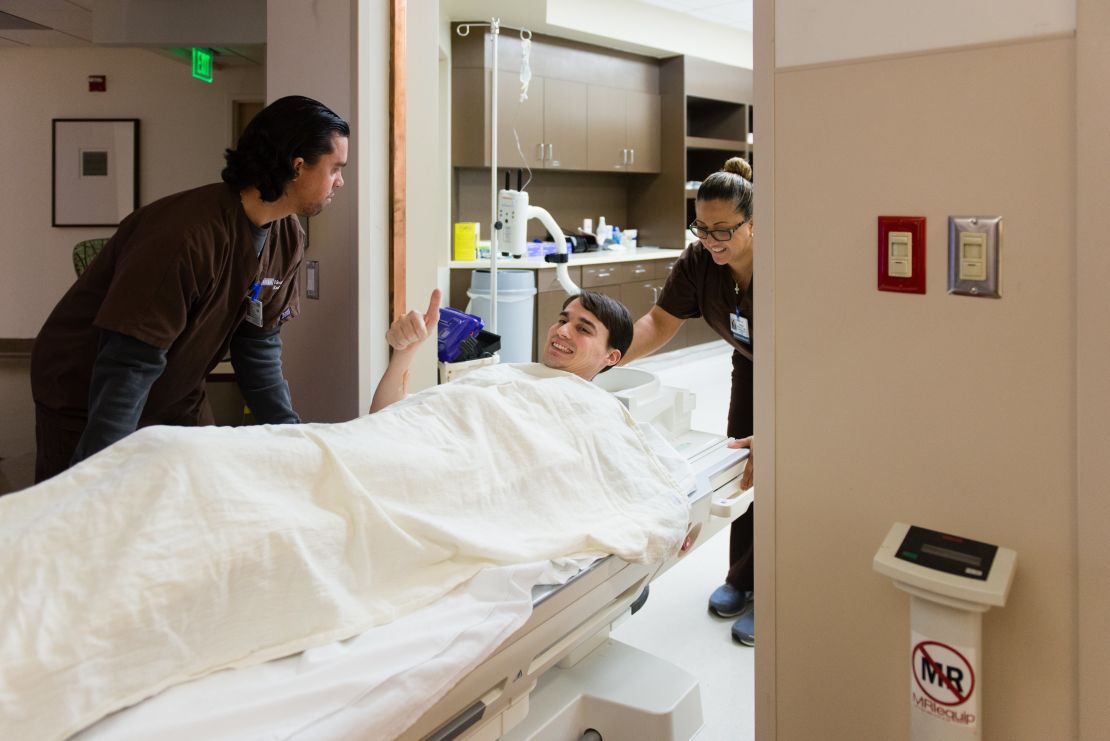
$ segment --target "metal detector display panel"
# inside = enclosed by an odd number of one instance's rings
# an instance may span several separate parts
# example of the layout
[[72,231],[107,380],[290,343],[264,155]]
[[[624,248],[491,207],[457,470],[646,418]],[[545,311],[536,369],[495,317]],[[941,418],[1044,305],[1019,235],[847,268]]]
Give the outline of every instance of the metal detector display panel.
[[951,574],[985,581],[988,577],[993,561],[998,550],[996,546],[911,525],[895,556],[902,560],[935,570]]

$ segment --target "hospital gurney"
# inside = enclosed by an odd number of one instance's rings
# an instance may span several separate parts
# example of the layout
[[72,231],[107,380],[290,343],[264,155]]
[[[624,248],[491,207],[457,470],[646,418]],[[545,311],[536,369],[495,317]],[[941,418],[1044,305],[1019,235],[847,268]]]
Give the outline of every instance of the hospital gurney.
[[[681,554],[659,566],[639,566],[611,556],[597,561],[561,587],[536,587],[528,604],[532,614],[483,650],[487,658],[460,678],[433,706],[429,698],[401,738],[498,738],[515,725],[508,738],[578,738],[583,718],[593,727],[609,731],[615,723],[631,738],[689,738],[701,726],[701,707],[694,678],[655,658],[606,639],[609,625],[625,614],[650,580],[681,558]],[[321,663],[340,668],[338,643],[265,664],[211,675],[155,696],[88,729],[89,739],[176,738],[391,738],[398,734],[381,730],[373,717],[362,716],[366,723],[346,724],[340,729],[313,724],[316,718],[343,712],[346,703],[363,691],[358,685],[369,682],[365,663],[347,672],[347,697],[319,687],[306,687],[297,676],[283,683],[267,684],[269,674],[299,663]],[[687,552],[746,510],[752,493],[739,491],[736,483],[745,453],[724,448],[724,438],[688,429],[693,395],[661,387],[651,374],[617,368],[599,377],[599,383],[618,396],[638,422],[652,424],[693,466],[697,480],[688,490],[691,512],[682,553]],[[265,733],[262,720],[296,702],[313,706],[307,722],[295,732]],[[577,699],[591,682],[635,696],[621,699],[626,708],[623,715],[597,710],[604,702]],[[395,628],[392,637],[420,634],[404,620],[372,630]],[[408,684],[405,674],[389,682],[403,695]],[[219,715],[237,716],[232,723],[210,721]],[[606,681],[605,672],[618,674],[616,681]],[[654,704],[671,712],[651,712]],[[652,692],[641,689],[645,678]]]
[[672,664],[608,637],[610,628],[624,618],[649,583],[742,514],[752,503],[754,490],[741,490],[739,482],[748,451],[727,448],[725,437],[690,429],[694,398],[690,392],[662,386],[655,375],[639,369],[616,368],[598,376],[594,382],[617,395],[640,425],[648,424],[663,435],[694,469],[696,485],[688,494],[692,510],[686,538],[678,555],[655,567],[630,564],[614,556],[600,560],[563,585],[534,588],[532,617],[488,659],[461,681],[400,736],[407,741],[447,741],[451,739],[531,741],[561,741],[580,738],[589,728],[607,741],[646,739],[667,741],[691,738],[703,725],[697,679]]

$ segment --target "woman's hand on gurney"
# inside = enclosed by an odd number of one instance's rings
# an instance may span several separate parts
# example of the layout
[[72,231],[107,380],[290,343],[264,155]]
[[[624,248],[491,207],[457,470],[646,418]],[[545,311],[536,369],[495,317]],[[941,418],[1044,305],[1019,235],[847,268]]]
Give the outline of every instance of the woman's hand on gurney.
[[386,334],[386,338],[392,348],[396,351],[413,350],[418,346],[431,334],[438,323],[441,294],[438,288],[432,292],[427,311],[423,315],[415,310],[411,310],[393,322]]
[[728,443],[727,447],[735,449],[749,449],[750,453],[745,463],[745,467],[740,480],[740,485],[743,490],[751,488],[754,482],[754,436],[751,436]]

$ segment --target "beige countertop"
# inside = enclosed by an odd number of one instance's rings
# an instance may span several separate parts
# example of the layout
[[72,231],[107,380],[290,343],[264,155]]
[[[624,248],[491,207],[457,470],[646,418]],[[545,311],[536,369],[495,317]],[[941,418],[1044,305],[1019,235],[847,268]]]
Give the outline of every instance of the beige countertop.
[[[651,260],[673,259],[682,254],[683,250],[645,246],[631,250],[621,251],[607,250],[572,254],[568,262],[569,266],[580,265],[605,264]],[[556,264],[547,262],[538,257],[527,257],[518,259],[502,256],[497,259],[497,269],[537,269],[554,268]],[[489,259],[470,261],[450,261],[448,265],[450,269],[476,269],[489,267]]]

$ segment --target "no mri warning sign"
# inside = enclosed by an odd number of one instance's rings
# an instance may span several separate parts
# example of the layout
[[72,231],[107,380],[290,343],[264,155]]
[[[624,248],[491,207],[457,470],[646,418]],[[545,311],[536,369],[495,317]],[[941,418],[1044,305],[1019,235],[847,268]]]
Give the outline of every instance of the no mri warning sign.
[[912,638],[911,665],[912,682],[911,687],[911,701],[915,709],[943,721],[974,728],[978,720],[978,698],[976,689],[975,651],[970,648],[953,646],[940,641],[928,639],[915,633]]

